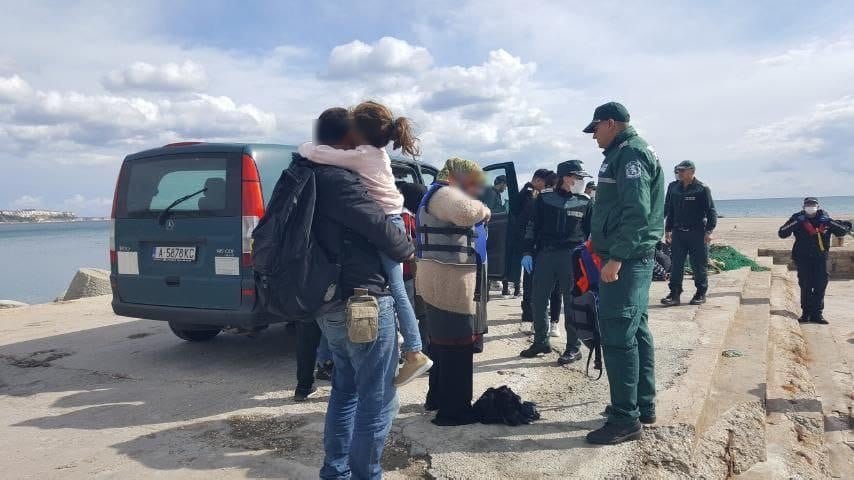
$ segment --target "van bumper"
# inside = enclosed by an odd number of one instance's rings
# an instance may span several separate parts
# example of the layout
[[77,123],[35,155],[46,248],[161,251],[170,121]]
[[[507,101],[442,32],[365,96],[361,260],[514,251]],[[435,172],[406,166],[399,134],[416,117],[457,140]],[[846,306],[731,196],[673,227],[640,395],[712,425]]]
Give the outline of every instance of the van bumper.
[[114,295],[112,303],[112,309],[116,315],[141,319],[165,321],[180,324],[190,329],[194,326],[236,327],[250,329],[284,321],[285,319],[267,314],[260,311],[221,310],[136,304],[127,303],[117,300]]

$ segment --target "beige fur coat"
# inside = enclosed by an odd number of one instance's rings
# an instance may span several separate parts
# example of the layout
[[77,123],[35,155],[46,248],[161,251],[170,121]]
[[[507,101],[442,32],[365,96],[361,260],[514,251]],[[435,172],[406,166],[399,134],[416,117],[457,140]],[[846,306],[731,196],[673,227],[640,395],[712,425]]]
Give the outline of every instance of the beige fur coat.
[[[418,260],[418,273],[415,278],[417,292],[427,303],[436,308],[462,314],[476,314],[476,305],[473,300],[476,283],[476,267],[472,265],[450,265],[431,260]],[[439,219],[464,227],[470,227],[481,221],[491,214],[489,210],[480,200],[470,198],[457,188],[448,187],[437,190],[431,198],[428,207],[431,213]]]

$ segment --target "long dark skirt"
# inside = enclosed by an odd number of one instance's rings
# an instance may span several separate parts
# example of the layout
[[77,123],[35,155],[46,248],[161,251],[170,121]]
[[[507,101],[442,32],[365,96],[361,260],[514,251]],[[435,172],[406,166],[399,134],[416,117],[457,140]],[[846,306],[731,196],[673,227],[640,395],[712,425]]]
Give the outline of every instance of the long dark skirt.
[[428,329],[431,337],[429,354],[434,363],[429,375],[429,388],[426,401],[427,406],[438,411],[434,422],[438,425],[461,425],[476,422],[471,407],[473,392],[473,358],[476,343],[482,336],[475,331],[476,316],[458,314],[435,308],[427,304],[426,308]]

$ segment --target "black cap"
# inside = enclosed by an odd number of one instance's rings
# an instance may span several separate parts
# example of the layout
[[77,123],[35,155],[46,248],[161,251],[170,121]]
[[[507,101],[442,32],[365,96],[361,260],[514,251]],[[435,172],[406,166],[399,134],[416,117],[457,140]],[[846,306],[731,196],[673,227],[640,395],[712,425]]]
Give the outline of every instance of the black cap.
[[803,202],[804,205],[818,205],[819,203],[818,199],[814,197],[806,197]]
[[507,179],[505,175],[498,175],[494,180],[494,185],[503,184],[501,183],[505,184],[507,183]]
[[694,170],[696,169],[695,165],[692,161],[688,160],[684,160],[675,166],[675,171],[683,170],[688,169]]
[[574,175],[580,177],[591,177],[591,175],[584,171],[583,162],[580,160],[569,160],[558,164],[557,169],[557,174],[559,178],[570,175]]
[[596,190],[596,185],[594,181],[591,181],[587,183],[585,189],[591,189]]
[[623,122],[629,122],[630,118],[629,112],[622,104],[615,102],[608,102],[608,103],[601,105],[595,109],[593,119],[583,130],[584,133],[594,133],[596,124],[605,120],[613,120]]

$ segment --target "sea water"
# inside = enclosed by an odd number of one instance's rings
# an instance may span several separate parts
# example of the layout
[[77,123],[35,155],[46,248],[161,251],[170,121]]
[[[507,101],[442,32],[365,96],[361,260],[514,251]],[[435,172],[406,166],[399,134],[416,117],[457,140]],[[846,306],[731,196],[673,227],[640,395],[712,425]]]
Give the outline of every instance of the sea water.
[[79,267],[109,268],[109,221],[87,222],[12,224],[0,224],[0,299],[13,300],[29,303],[49,302],[63,295]]
[[[83,267],[92,267],[108,269],[108,233],[109,222],[95,222],[46,223],[36,224],[0,224],[0,298],[31,303],[49,302],[63,294],[78,268]],[[776,217],[783,221],[801,208],[803,198],[776,198],[774,199],[718,200],[716,204],[719,214],[725,217]],[[831,214],[846,214],[854,218],[854,196],[820,198],[822,205]]]

